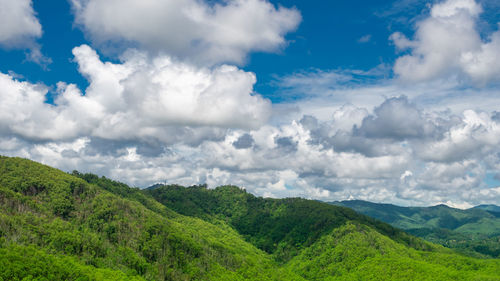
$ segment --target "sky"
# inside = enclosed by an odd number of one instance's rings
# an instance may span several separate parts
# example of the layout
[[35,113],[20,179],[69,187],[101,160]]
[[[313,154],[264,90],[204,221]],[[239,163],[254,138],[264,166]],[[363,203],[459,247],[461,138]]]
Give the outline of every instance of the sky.
[[206,183],[210,188],[227,184],[237,185],[256,195],[267,197],[302,197],[327,201],[357,199],[411,206],[445,204],[464,209],[479,204],[500,204],[500,2],[493,0],[298,1],[294,0],[147,0],[56,0],[0,0],[0,154],[27,158],[68,171],[90,172],[140,187],[161,183],[189,185]]

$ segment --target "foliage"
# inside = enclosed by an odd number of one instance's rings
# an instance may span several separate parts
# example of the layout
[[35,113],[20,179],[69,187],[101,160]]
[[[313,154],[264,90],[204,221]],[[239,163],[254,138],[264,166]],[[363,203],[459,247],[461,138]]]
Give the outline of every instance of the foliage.
[[160,186],[147,190],[140,190],[103,177],[75,172],[69,174],[25,159],[0,157],[0,269],[0,281],[5,280],[500,280],[500,260],[471,258],[459,255],[445,248],[424,241],[392,227],[346,208],[298,198],[279,199],[265,199],[254,196],[237,187],[227,186],[211,190],[202,185],[186,188],[178,186]]
[[[100,187],[58,170],[23,159],[0,157],[0,233],[6,245],[13,243],[26,246],[33,245],[42,250],[76,258],[80,263],[98,268],[119,270],[128,275],[138,275],[150,280],[206,280],[212,278],[224,280],[263,280],[284,278],[294,280],[293,274],[287,272],[283,269],[277,269],[271,257],[241,239],[238,233],[223,224],[211,224],[196,218],[181,216],[135,190],[124,185],[119,187],[111,193]],[[65,206],[65,211],[61,213],[61,206]],[[149,208],[145,207],[140,201],[144,202]]]
[[308,280],[500,280],[500,260],[481,260],[460,256],[448,251],[423,251],[405,247],[368,227],[350,222],[324,236],[310,247],[302,252],[288,263],[287,267],[296,272]]
[[79,281],[102,280],[145,280],[138,276],[133,276],[127,275],[121,271],[115,270],[96,268],[92,266],[84,265],[73,258],[65,256],[50,254],[38,249],[34,246],[23,246],[11,244],[12,245],[0,248],[0,280],[22,280],[26,281],[31,280],[72,280]]
[[456,250],[462,253],[479,257],[487,256],[496,258],[500,256],[500,217],[500,213],[494,212],[498,207],[493,205],[484,205],[465,210],[455,209],[444,205],[440,205],[431,207],[402,207],[389,204],[380,204],[357,200],[331,203],[351,208],[356,211],[391,224],[396,227],[403,229],[412,234],[432,242],[437,243]]
[[308,247],[324,234],[344,224],[348,221],[356,221],[371,226],[381,233],[409,246],[424,249],[430,249],[430,245],[388,225],[355,212],[350,209],[331,205],[316,201],[297,198],[273,199],[256,197],[235,186],[222,186],[212,190],[202,186],[185,187],[173,185],[170,186],[159,186],[145,191],[169,208],[184,215],[199,217],[209,221],[219,219],[227,222],[255,246],[275,256],[279,262],[286,262],[294,256],[302,249]]

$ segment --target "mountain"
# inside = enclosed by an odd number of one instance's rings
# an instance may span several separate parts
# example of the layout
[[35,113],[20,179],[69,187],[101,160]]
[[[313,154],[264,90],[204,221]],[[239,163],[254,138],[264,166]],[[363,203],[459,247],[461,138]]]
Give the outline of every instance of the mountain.
[[141,190],[103,177],[75,172],[69,174],[29,160],[0,156],[0,269],[0,280],[429,280],[500,280],[500,260],[467,257],[410,235],[387,224],[357,213],[347,208],[299,198],[277,199],[266,199],[254,196],[237,187],[231,186],[208,189],[204,186],[185,187],[160,185],[147,190]]
[[474,209],[479,209],[492,212],[499,213],[500,213],[500,206],[489,204],[487,205],[479,205],[473,208]]
[[403,207],[390,204],[381,204],[358,200],[349,200],[351,201],[332,202],[331,204],[348,207],[358,212],[388,223],[396,227],[407,231],[424,239],[466,252],[483,254],[493,257],[500,257],[500,246],[498,242],[500,239],[500,213],[493,212],[495,205],[480,206],[465,210],[452,208],[445,205],[440,205],[429,207]]
[[324,235],[348,222],[355,222],[361,225],[365,225],[407,246],[419,249],[425,249],[430,248],[428,244],[386,224],[355,212],[348,208],[330,205],[317,201],[298,198],[274,199],[257,197],[236,186],[223,186],[208,190],[205,186],[194,186],[186,188],[181,186],[171,185],[145,190],[145,192],[170,209],[184,215],[200,218],[210,222],[222,221],[226,222],[241,234],[248,241],[257,247],[273,255],[281,262],[286,262],[302,249],[312,244]]
[[[214,225],[199,219],[180,215],[146,196],[139,190],[102,178],[97,179],[99,183],[107,188],[88,182],[80,178],[40,164],[23,159],[0,157],[0,231],[1,235],[0,266],[0,280],[20,280],[26,277],[43,277],[49,280],[205,280],[213,279],[222,280],[301,280],[296,275],[278,267],[276,262],[267,254],[244,241],[237,232],[224,224]],[[97,176],[86,176],[95,180]]]

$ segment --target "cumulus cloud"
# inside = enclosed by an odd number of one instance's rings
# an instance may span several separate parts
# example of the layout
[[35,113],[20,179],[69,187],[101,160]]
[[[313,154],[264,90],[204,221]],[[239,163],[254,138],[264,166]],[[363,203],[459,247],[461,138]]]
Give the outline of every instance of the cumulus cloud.
[[0,91],[1,103],[0,124],[2,131],[33,140],[61,140],[87,136],[116,140],[139,139],[157,139],[170,144],[184,138],[188,143],[198,139],[217,138],[225,128],[255,128],[263,125],[270,114],[270,102],[253,93],[255,75],[238,69],[233,66],[224,65],[213,68],[199,68],[173,60],[169,57],[162,56],[151,59],[144,54],[133,50],[124,56],[121,63],[102,62],[94,50],[85,44],[72,50],[80,71],[89,81],[89,86],[83,95],[75,85],[58,83],[58,95],[52,104],[45,103],[46,87],[18,81],[5,74],[0,74]]
[[37,18],[31,0],[20,0],[16,1],[0,0],[0,46],[8,49],[15,48],[27,49],[26,59],[36,63],[44,67],[51,63],[51,59],[43,55],[41,51],[41,47],[36,41],[42,34],[42,27]]
[[165,0],[159,1],[140,1],[128,0],[124,1],[72,0],[72,4],[76,19],[76,23],[80,25],[93,41],[101,46],[116,43],[127,43],[135,44],[155,52],[165,52],[174,56],[203,63],[210,63],[228,62],[240,64],[245,60],[247,54],[252,51],[275,51],[286,44],[285,35],[289,32],[295,30],[301,20],[301,14],[294,8],[276,7],[266,0],[234,0],[211,3],[207,1],[190,0],[186,1]]
[[449,128],[444,134],[442,139],[424,147],[419,149],[422,158],[435,161],[444,162],[450,162],[463,160],[469,158],[479,158],[487,155],[491,152],[496,151],[495,147],[500,144],[500,124],[496,121],[487,113],[468,110],[464,112],[460,123]]
[[392,138],[401,140],[409,138],[422,138],[431,135],[435,129],[433,124],[425,120],[421,111],[413,104],[411,104],[405,96],[389,98],[379,106],[374,109],[374,114],[363,119],[361,126],[354,128],[357,134],[375,138]]
[[[465,98],[466,93],[444,83],[407,85],[386,79],[387,67],[383,65],[368,71],[350,70],[304,71],[280,78],[276,83],[287,96],[304,98],[291,102],[294,114],[287,114],[286,105],[274,105],[253,91],[256,75],[233,66],[219,64],[204,68],[198,63],[241,62],[249,51],[271,51],[283,44],[285,34],[296,26],[301,17],[295,9],[277,8],[263,0],[230,1],[212,4],[200,1],[158,1],[147,6],[146,2],[73,0],[77,20],[98,45],[120,43],[122,39],[141,48],[128,50],[115,63],[103,61],[94,49],[86,45],[74,48],[73,53],[80,72],[90,83],[84,91],[71,84],[59,82],[53,104],[46,103],[47,86],[27,82],[13,73],[0,75],[0,154],[30,158],[69,171],[74,169],[103,175],[142,187],[158,182],[178,183],[186,185],[206,183],[211,187],[224,184],[237,184],[256,194],[271,197],[299,196],[325,200],[360,199],[409,205],[429,205],[445,202],[450,205],[461,206],[499,202],[500,190],[486,185],[484,178],[500,168],[500,120],[498,112],[488,112],[485,108],[497,110],[498,98],[486,89],[476,89],[474,98]],[[409,50],[409,54],[398,59],[394,69],[403,79],[406,71],[414,71],[413,79],[427,80],[432,77],[463,76],[479,84],[489,82],[497,72],[494,57],[498,40],[493,33],[488,41],[480,40],[475,23],[481,12],[480,6],[471,0],[449,0],[433,6],[429,17],[417,24],[417,33],[411,40],[398,33],[391,37],[399,48]],[[447,42],[462,34],[466,36],[463,43]],[[273,111],[277,122],[267,122]],[[182,33],[173,26],[183,24]],[[171,17],[159,17],[163,12]],[[234,31],[244,37],[233,36]]]
[[[26,157],[68,170],[77,169],[105,175],[134,185],[145,186],[158,182],[178,183],[187,185],[205,183],[212,187],[224,184],[237,184],[256,194],[271,197],[299,196],[325,200],[339,200],[353,198],[410,205],[430,205],[445,202],[450,205],[463,206],[469,204],[492,203],[500,199],[497,190],[486,185],[483,180],[487,173],[500,167],[499,123],[494,119],[495,114],[469,110],[460,115],[452,115],[448,112],[427,112],[420,110],[406,97],[388,98],[373,110],[347,105],[336,110],[329,120],[320,120],[312,116],[304,116],[299,120],[277,126],[266,125],[252,129],[224,129],[220,131],[212,131],[211,127],[196,127],[174,126],[179,131],[168,131],[178,135],[179,139],[168,141],[152,137],[140,139],[125,138],[111,134],[106,138],[95,136],[80,136],[54,140],[34,141],[21,135],[4,134],[0,136],[0,153]],[[417,135],[406,131],[401,132],[400,127],[390,124],[400,122],[399,111],[416,111],[410,127],[423,128],[429,124],[433,126],[432,134]],[[377,134],[360,134],[359,130],[367,126],[367,119],[380,129]],[[198,141],[191,143],[184,141],[197,134],[201,135]],[[356,121],[349,124],[345,120],[351,116],[358,116]],[[179,128],[190,128],[191,135]],[[341,143],[340,136],[349,140]],[[27,93],[29,84],[23,84]]]
[[409,39],[400,32],[393,33],[390,38],[400,50],[409,50],[409,53],[398,58],[394,66],[394,71],[401,79],[409,81],[424,81],[439,78],[453,77],[465,81],[469,80],[476,84],[483,85],[494,81],[500,74],[500,47],[500,31],[496,31],[489,35],[486,39],[482,39],[477,24],[483,7],[474,0],[447,0],[433,5],[429,16],[416,24],[416,31],[413,39]]
[[19,0],[15,1],[5,0],[0,0],[0,45],[7,47],[11,47],[20,46],[24,47],[31,42],[35,38],[42,36],[42,28],[37,18],[33,9],[31,0]]

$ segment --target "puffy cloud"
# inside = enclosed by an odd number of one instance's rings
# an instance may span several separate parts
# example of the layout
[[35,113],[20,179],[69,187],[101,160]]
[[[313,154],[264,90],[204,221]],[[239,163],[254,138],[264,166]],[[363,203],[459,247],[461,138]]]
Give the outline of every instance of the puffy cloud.
[[[490,113],[468,109],[459,114],[418,106],[414,98],[402,96],[387,98],[374,106],[362,107],[350,104],[335,107],[323,118],[307,115],[277,124],[265,123],[271,111],[270,102],[252,92],[255,76],[231,66],[201,68],[163,56],[151,57],[146,53],[130,51],[123,55],[120,63],[103,62],[92,48],[85,45],[73,49],[80,72],[90,81],[84,95],[75,85],[60,83],[54,104],[45,103],[46,87],[17,80],[10,75],[0,73],[0,154],[26,157],[70,171],[74,169],[103,175],[143,187],[158,182],[178,183],[186,185],[206,183],[211,187],[224,184],[237,184],[256,194],[271,197],[299,196],[325,200],[339,200],[353,198],[410,205],[429,205],[445,202],[459,206],[492,203],[500,199],[500,192],[482,182],[485,176],[500,167],[500,132],[497,112]],[[388,87],[381,87],[376,90],[382,92]],[[391,93],[400,92],[395,87]]]
[[26,47],[27,44],[31,43],[34,38],[39,38],[42,34],[42,28],[37,18],[33,9],[31,0],[18,0],[14,1],[8,0],[0,0],[0,45],[10,47],[21,46]]
[[171,55],[204,63],[214,63],[223,62],[242,63],[249,52],[254,51],[275,51],[286,43],[284,36],[295,29],[301,20],[300,12],[293,8],[276,7],[266,0],[234,0],[210,3],[206,1],[198,1],[194,0],[182,1],[169,0],[155,1],[113,0],[109,1],[89,0],[72,0],[76,21],[98,45],[128,42],[155,51],[166,52]]
[[431,135],[435,131],[434,124],[425,120],[421,113],[414,104],[411,104],[405,96],[389,98],[379,106],[374,109],[374,115],[364,118],[360,127],[355,129],[356,133],[362,135],[375,138],[392,138],[400,140],[411,138],[421,138]]
[[473,80],[480,84],[485,84],[489,82],[497,80],[500,75],[500,32],[498,31],[491,35],[488,42],[481,45],[480,49],[463,53],[460,60],[464,70]]
[[[500,166],[499,123],[494,119],[495,113],[490,114],[476,111],[468,111],[456,116],[447,112],[425,112],[417,109],[411,101],[404,97],[387,99],[373,110],[358,108],[352,105],[338,108],[329,120],[320,120],[313,116],[305,116],[299,120],[275,126],[267,125],[253,129],[225,129],[211,134],[203,130],[208,128],[192,127],[192,134],[202,134],[201,141],[186,143],[190,135],[179,130],[185,126],[177,126],[179,138],[170,142],[157,138],[128,139],[113,135],[108,138],[93,136],[84,136],[52,141],[36,141],[7,134],[0,137],[0,154],[23,156],[68,170],[76,169],[105,175],[134,185],[145,186],[158,182],[178,183],[187,185],[205,183],[212,187],[224,184],[237,184],[256,194],[271,197],[299,196],[325,200],[339,200],[353,198],[407,205],[431,205],[445,202],[449,205],[462,206],[497,202],[500,198],[500,192],[482,182],[488,172],[497,170]],[[385,116],[379,125],[400,122],[400,115],[396,113],[401,110],[414,111],[418,121],[410,124],[420,129],[422,124],[433,124],[435,130],[430,135],[401,134],[398,126],[389,125],[377,134],[359,134],[367,120],[376,120]],[[356,115],[358,120],[349,125],[341,119]],[[344,144],[339,141],[340,134],[348,139]],[[388,109],[391,114],[380,113]]]
[[86,136],[116,140],[159,140],[168,143],[184,140],[188,143],[217,138],[224,135],[225,128],[255,128],[264,124],[270,114],[270,102],[253,93],[252,89],[255,82],[255,75],[238,69],[233,66],[224,65],[213,68],[199,68],[175,61],[168,57],[162,56],[150,59],[143,53],[131,51],[124,56],[122,63],[116,64],[101,61],[95,51],[85,45],[73,49],[80,71],[91,83],[83,95],[75,85],[58,83],[59,96],[55,97],[54,105],[45,103],[46,87],[16,80],[8,75],[0,74],[0,96],[2,100],[0,117],[0,126],[3,132],[14,134],[27,139],[40,140],[62,140]]
[[[428,205],[442,203],[461,207],[500,201],[500,188],[486,185],[484,178],[500,169],[500,113],[469,109],[497,110],[498,99],[491,89],[474,89],[475,96],[469,95],[470,89],[457,90],[455,82],[407,84],[385,79],[389,69],[384,64],[369,71],[351,70],[308,70],[280,78],[275,85],[281,88],[284,101],[293,100],[289,105],[275,105],[253,92],[256,76],[232,66],[217,64],[225,61],[241,63],[250,51],[274,51],[285,43],[284,35],[295,28],[301,19],[297,10],[274,6],[266,0],[196,1],[122,1],[72,0],[77,21],[100,48],[112,47],[124,41],[141,49],[124,52],[117,63],[105,62],[87,44],[74,48],[73,53],[80,72],[90,82],[85,92],[70,84],[59,82],[53,105],[46,102],[47,86],[27,82],[12,73],[0,75],[0,154],[25,157],[70,171],[92,172],[143,187],[158,182],[178,183],[186,185],[206,183],[211,187],[224,184],[237,184],[256,194],[271,197],[299,196],[324,200],[361,199],[410,205]],[[391,37],[399,49],[410,52],[397,60],[394,70],[401,78],[416,81],[453,76],[470,79],[479,85],[492,81],[500,71],[498,67],[499,32],[492,33],[486,40],[480,38],[476,24],[482,9],[474,0],[450,0],[433,5],[428,18],[418,22],[415,37],[411,40],[397,32]],[[7,5],[24,5],[37,23],[29,0]],[[40,36],[41,30],[28,36],[33,39]],[[204,63],[216,65],[211,67],[199,67]]]
[[460,161],[464,159],[471,158],[479,159],[487,155],[491,152],[496,150],[496,146],[500,145],[500,124],[493,120],[491,116],[483,112],[477,112],[470,110],[466,110],[463,114],[461,122],[451,127],[443,134],[443,138],[430,144],[421,144],[424,146],[418,149],[420,155],[423,159],[435,161],[446,162]]
[[31,0],[20,0],[16,1],[4,0],[0,0],[0,47],[9,48],[18,48],[30,50],[26,54],[26,59],[40,65],[44,68],[53,61],[49,58],[44,56],[41,51],[41,47],[36,41],[42,34],[42,27],[37,18]]
[[455,77],[462,80],[471,80],[476,84],[484,84],[494,81],[500,74],[500,47],[500,31],[493,32],[487,40],[483,40],[477,26],[477,22],[482,11],[481,6],[473,0],[447,0],[432,6],[429,16],[416,24],[416,31],[412,41],[399,32],[394,33],[390,37],[398,49],[404,50],[409,49],[411,53],[398,58],[394,66],[394,71],[401,79],[414,82],[446,77]]

